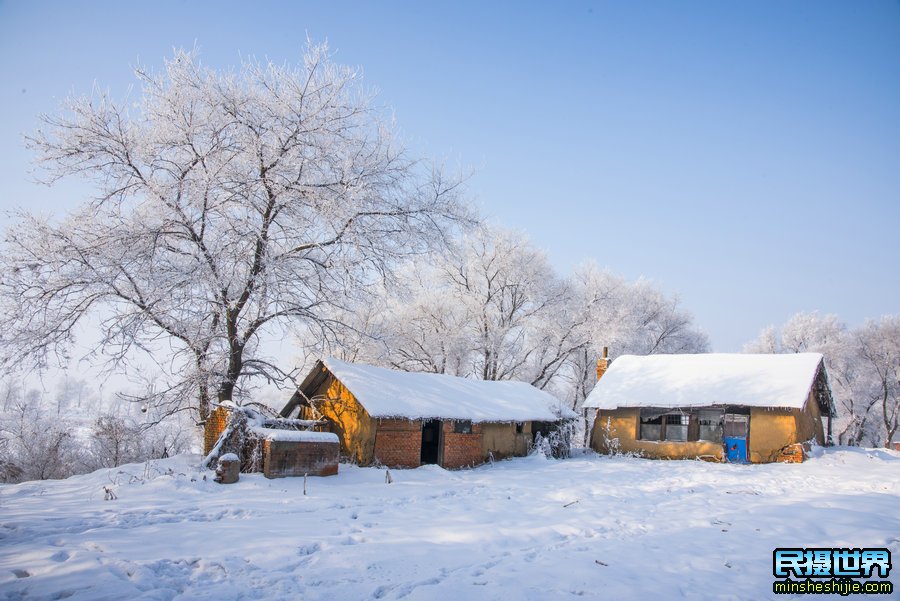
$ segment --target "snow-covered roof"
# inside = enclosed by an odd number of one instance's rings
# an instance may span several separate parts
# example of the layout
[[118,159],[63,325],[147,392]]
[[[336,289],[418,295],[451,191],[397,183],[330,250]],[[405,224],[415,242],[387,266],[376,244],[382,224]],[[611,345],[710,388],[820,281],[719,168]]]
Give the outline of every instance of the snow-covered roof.
[[321,362],[354,396],[372,417],[434,418],[468,420],[475,422],[556,421],[560,417],[575,417],[574,413],[553,396],[526,383],[513,381],[484,381],[433,373],[406,372],[347,362],[327,357]]
[[711,354],[656,355],[642,356],[625,355],[614,360],[587,398],[583,407],[605,409],[613,409],[621,407],[657,407],[662,408],[716,406],[729,405],[751,407],[802,408],[808,399],[823,358],[819,353],[781,354]]

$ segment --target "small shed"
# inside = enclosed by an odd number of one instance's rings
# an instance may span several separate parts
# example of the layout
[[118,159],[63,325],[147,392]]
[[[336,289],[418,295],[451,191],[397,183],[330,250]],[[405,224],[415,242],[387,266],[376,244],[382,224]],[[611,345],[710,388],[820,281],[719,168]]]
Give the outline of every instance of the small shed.
[[316,421],[290,420],[268,417],[249,407],[241,407],[229,402],[224,402],[215,408],[206,424],[205,434],[207,454],[203,464],[211,466],[216,459],[227,453],[234,453],[240,460],[242,472],[261,472],[268,478],[296,476],[327,476],[337,474],[340,455],[338,438],[334,433],[316,431],[312,429],[323,425]]
[[349,460],[361,465],[381,464],[392,467],[417,467],[424,464],[435,464],[447,468],[456,468],[483,463],[492,457],[497,459],[527,454],[535,436],[540,430],[545,435],[565,420],[575,418],[576,414],[551,395],[526,383],[509,381],[482,381],[441,374],[399,371],[328,358],[318,361],[280,414],[287,419],[297,411],[300,419],[324,419],[340,440],[341,452]]
[[797,460],[802,454],[797,445],[809,442],[825,443],[824,417],[829,423],[835,412],[822,355],[817,353],[781,354],[709,354],[620,356],[604,372],[598,369],[598,382],[583,404],[587,414],[595,410],[590,446],[601,453],[632,452],[646,457],[671,459],[702,458],[739,463],[760,463]]
[[325,432],[291,430],[255,427],[250,430],[261,443],[262,465],[262,473],[269,478],[312,475],[313,476],[337,475],[339,460],[339,441],[333,433]]

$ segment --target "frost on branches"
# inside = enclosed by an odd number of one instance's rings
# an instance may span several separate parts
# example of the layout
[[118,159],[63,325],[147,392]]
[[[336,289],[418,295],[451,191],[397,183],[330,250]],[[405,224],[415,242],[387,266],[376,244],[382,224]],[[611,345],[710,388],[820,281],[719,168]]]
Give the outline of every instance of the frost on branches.
[[745,352],[786,353],[814,351],[824,355],[830,382],[838,413],[833,432],[834,442],[838,444],[883,446],[890,447],[900,436],[900,345],[900,316],[886,316],[878,321],[870,320],[857,329],[849,329],[834,315],[820,315],[816,313],[797,313],[782,326],[780,334],[771,326],[763,330],[757,340],[745,346]]
[[356,330],[368,334],[356,342],[356,354],[367,361],[406,371],[422,371],[447,374],[484,380],[521,380],[543,389],[562,365],[571,349],[583,342],[573,337],[574,325],[569,320],[568,304],[571,298],[567,284],[555,274],[544,254],[532,246],[523,235],[496,228],[480,228],[461,240],[455,248],[424,263],[409,264],[402,274],[401,285],[383,291],[379,306],[355,311]]
[[68,100],[61,115],[43,117],[44,127],[28,140],[51,183],[66,176],[80,176],[94,183],[98,194],[58,219],[22,212],[7,234],[2,255],[0,358],[8,365],[42,366],[50,355],[65,355],[77,323],[92,313],[101,322],[101,348],[115,369],[127,369],[135,351],[146,352],[168,375],[163,385],[148,388],[148,400],[175,410],[193,408],[204,420],[212,402],[233,399],[251,377],[283,382],[288,374],[264,355],[260,344],[292,327],[325,339],[334,333],[333,310],[364,294],[374,279],[389,276],[397,260],[441,245],[456,226],[471,220],[459,197],[459,181],[406,154],[386,119],[369,104],[373,96],[361,87],[357,71],[331,63],[325,46],[310,46],[300,67],[245,62],[236,72],[219,72],[202,66],[195,53],[177,52],[160,75],[137,69],[141,90],[138,102],[117,102],[104,92]]
[[575,408],[596,383],[596,362],[603,346],[609,346],[614,355],[692,352],[704,352],[708,345],[706,336],[696,328],[692,317],[679,306],[678,299],[667,295],[646,280],[630,281],[587,264],[569,279],[556,274],[545,254],[521,234],[495,227],[483,227],[463,238],[453,249],[425,262],[414,263],[401,272],[401,286],[381,290],[379,302],[357,307],[340,321],[354,324],[340,349],[324,349],[325,354],[340,354],[343,358],[410,371],[428,371],[486,380],[521,380],[566,399]]

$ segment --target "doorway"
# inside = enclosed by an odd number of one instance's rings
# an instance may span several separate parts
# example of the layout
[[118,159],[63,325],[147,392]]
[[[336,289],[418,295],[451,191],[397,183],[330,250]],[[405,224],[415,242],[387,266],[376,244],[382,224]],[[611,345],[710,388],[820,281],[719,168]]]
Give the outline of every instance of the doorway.
[[724,414],[724,429],[723,438],[726,454],[726,460],[730,463],[748,463],[748,455],[749,415],[745,414],[731,413]]
[[428,464],[440,464],[440,455],[442,432],[442,424],[441,420],[432,419],[423,421],[422,431],[420,463],[423,465]]

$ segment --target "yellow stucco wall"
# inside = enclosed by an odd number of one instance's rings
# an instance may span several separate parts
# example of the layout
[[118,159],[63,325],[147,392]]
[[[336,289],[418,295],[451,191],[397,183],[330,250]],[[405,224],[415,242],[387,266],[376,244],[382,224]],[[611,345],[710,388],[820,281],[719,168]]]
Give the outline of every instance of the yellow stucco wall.
[[312,398],[319,412],[330,422],[332,431],[340,438],[342,455],[360,465],[370,465],[374,458],[375,436],[376,426],[375,422],[349,390],[333,377],[329,377]]
[[495,459],[499,459],[512,456],[524,456],[527,452],[527,445],[531,438],[531,422],[524,422],[522,433],[515,433],[515,423],[483,423],[481,427],[482,435],[482,446],[485,460],[491,452]]
[[814,439],[821,445],[825,445],[825,429],[823,425],[821,410],[813,392],[811,392],[806,405],[803,411],[804,415],[803,420],[799,425],[799,429],[802,441]]
[[[638,440],[640,408],[622,408],[615,410],[598,412],[591,435],[591,447],[601,453],[619,452],[636,453],[649,458],[672,459],[684,459],[708,456],[722,460],[724,451],[721,441],[693,441],[689,442],[647,441]],[[777,460],[779,453],[785,446],[814,439],[820,444],[824,444],[824,433],[818,404],[812,394],[803,409],[783,409],[753,408],[750,413],[749,448],[749,460],[754,463],[765,463]]]
[[785,409],[752,408],[750,414],[749,437],[748,444],[749,458],[752,463],[765,463],[774,461],[782,448],[797,441],[797,411]]
[[723,446],[721,442],[703,441],[678,442],[666,441],[645,441],[637,439],[640,413],[640,408],[624,408],[610,411],[599,411],[591,434],[591,447],[601,453],[609,453],[614,450],[624,453],[636,453],[649,458],[668,459],[691,459],[699,457],[710,457],[719,460],[723,459]]
[[824,433],[819,406],[811,392],[803,409],[777,409],[755,408],[751,410],[749,446],[750,461],[754,463],[763,463],[776,461],[782,448],[790,444],[803,442],[814,439],[820,444],[824,444]]

